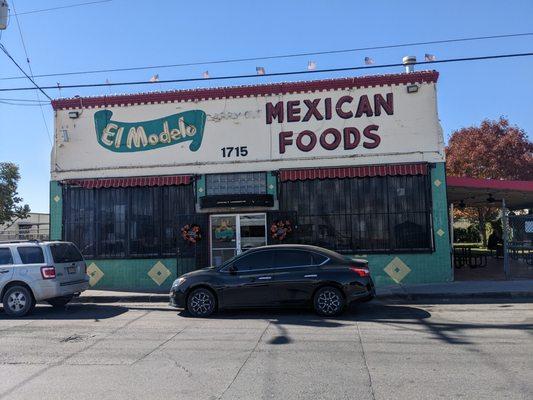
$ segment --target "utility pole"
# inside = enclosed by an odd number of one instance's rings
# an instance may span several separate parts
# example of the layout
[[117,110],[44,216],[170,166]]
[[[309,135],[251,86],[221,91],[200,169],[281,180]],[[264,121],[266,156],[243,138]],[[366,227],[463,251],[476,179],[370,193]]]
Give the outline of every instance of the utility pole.
[[9,12],[9,7],[7,1],[8,0],[0,0],[0,31],[5,30],[7,27]]

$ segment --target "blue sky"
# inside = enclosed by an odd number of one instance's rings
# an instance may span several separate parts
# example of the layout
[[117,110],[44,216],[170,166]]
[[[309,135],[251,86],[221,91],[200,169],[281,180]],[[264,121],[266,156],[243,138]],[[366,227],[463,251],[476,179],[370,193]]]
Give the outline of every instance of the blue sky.
[[[493,0],[467,1],[389,1],[371,2],[353,1],[271,0],[267,2],[251,1],[170,1],[113,0],[105,3],[24,15],[19,18],[34,74],[202,61],[341,49],[443,39],[525,32],[533,32],[533,0],[518,0],[505,2]],[[479,123],[484,118],[496,119],[503,114],[533,137],[533,57],[493,61],[435,65],[441,74],[438,85],[439,114],[446,138],[454,129]],[[264,66],[268,72],[305,69],[309,60],[315,61],[319,69],[363,65],[364,56],[372,57],[377,64],[398,62],[407,54],[423,59],[425,53],[435,54],[439,59],[533,51],[533,36],[519,38],[411,47],[266,61],[37,79],[40,85],[116,82],[131,80],[147,80],[156,72],[161,79],[199,77],[206,68],[212,76],[254,73],[257,65]],[[51,147],[39,107],[0,104],[0,161],[12,161],[20,166],[22,178],[18,190],[33,211],[48,212],[49,159]],[[150,86],[56,90],[48,90],[51,97],[90,95],[305,79],[310,76],[292,76],[287,78],[256,78],[245,80],[190,83],[186,85],[157,84]],[[24,53],[14,17],[0,40],[17,60],[26,67]],[[39,9],[86,2],[81,0],[50,0],[46,2],[31,0],[9,0],[19,13]],[[313,78],[362,75],[400,71],[400,67],[387,69],[335,74],[315,74]],[[21,75],[4,55],[0,54],[0,78]],[[35,99],[35,92],[0,92],[0,98]],[[26,80],[0,80],[0,88],[30,85]],[[49,105],[44,107],[44,114],[51,136],[53,131],[53,113]]]

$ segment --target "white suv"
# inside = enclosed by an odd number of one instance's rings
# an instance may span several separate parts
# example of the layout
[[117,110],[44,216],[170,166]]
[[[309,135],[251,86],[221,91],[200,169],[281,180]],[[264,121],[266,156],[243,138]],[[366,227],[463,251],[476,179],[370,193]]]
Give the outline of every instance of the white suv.
[[38,301],[45,301],[55,307],[63,307],[76,295],[89,288],[89,277],[86,272],[86,265],[81,254],[75,245],[69,242],[53,241],[49,242],[27,241],[0,243],[0,298],[3,304],[4,311],[9,315],[18,317],[23,316],[32,311]]

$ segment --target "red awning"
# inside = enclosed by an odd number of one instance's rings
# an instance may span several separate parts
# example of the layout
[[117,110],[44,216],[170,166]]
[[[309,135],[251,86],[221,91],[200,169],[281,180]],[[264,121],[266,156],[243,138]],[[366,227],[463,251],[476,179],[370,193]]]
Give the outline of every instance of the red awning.
[[70,185],[74,185],[89,189],[98,188],[120,188],[146,186],[163,186],[186,185],[191,183],[192,175],[176,175],[174,176],[161,176],[139,177],[109,178],[81,179],[68,180],[63,183]]
[[[449,203],[463,203],[467,206],[477,207],[484,206],[494,206],[499,207],[504,198],[508,208],[515,209],[524,209],[533,207],[533,181],[523,181],[505,180],[447,176],[447,195]],[[495,200],[489,201],[490,197]]]
[[428,171],[427,163],[418,163],[414,164],[395,164],[367,166],[331,168],[317,168],[285,170],[280,170],[280,178],[282,182],[287,181],[309,180],[316,179],[349,178],[356,178],[380,176],[413,175],[427,175]]

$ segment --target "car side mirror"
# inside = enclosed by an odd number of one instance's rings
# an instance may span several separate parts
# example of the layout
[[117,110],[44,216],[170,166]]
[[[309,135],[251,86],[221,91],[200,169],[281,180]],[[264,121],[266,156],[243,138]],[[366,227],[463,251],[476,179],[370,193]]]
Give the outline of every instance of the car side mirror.
[[238,268],[233,265],[232,265],[228,267],[228,272],[231,274],[235,274],[238,270]]

